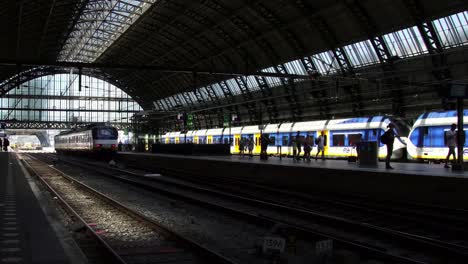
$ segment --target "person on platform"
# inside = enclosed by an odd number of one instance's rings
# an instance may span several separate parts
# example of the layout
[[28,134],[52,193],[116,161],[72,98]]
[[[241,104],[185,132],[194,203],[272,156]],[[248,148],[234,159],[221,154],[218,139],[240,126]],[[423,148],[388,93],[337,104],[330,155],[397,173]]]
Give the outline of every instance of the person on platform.
[[3,147],[2,148],[3,144],[2,146],[3,143],[1,137],[0,140],[0,153],[2,151]]
[[253,157],[254,141],[252,137],[250,137],[248,141],[248,151],[249,157]]
[[245,138],[241,137],[239,141],[239,151],[240,157],[243,157],[244,156],[245,144]]
[[260,158],[263,160],[268,160],[267,149],[267,148],[270,143],[269,135],[267,134],[262,134],[261,139],[261,149]]
[[450,166],[448,164],[449,160],[451,155],[453,155],[453,160],[457,161],[456,160],[455,149],[457,145],[456,138],[457,133],[456,130],[457,126],[456,124],[452,124],[450,130],[446,132],[445,137],[446,144],[448,147],[449,148],[448,153],[446,157],[445,164],[444,168],[450,168]]
[[118,151],[121,152],[123,148],[123,145],[121,141],[119,141],[118,146]]
[[360,154],[360,147],[362,140],[362,134],[358,134],[358,136],[355,143],[355,147],[357,155],[356,159],[359,160]]
[[387,131],[381,136],[385,138],[384,139],[382,142],[382,143],[386,144],[387,149],[386,164],[386,169],[392,169],[394,168],[390,166],[390,160],[393,153],[393,146],[396,135],[394,130],[395,126],[393,123],[391,123],[386,127],[388,128]]
[[296,159],[299,160],[300,160],[301,146],[301,140],[300,131],[297,131],[296,138],[296,142],[297,154]]
[[8,151],[9,141],[7,138],[4,138],[3,143],[3,147],[4,151]]
[[310,156],[312,143],[311,138],[309,135],[307,135],[304,142],[304,161],[306,161],[306,159],[309,163],[311,160]]
[[293,161],[297,160],[296,159],[297,151],[297,147],[296,140],[297,140],[295,136],[292,136],[290,142],[290,147],[292,147],[293,151]]
[[325,137],[323,130],[320,135],[316,140],[317,148],[317,152],[315,158],[316,162],[317,161],[319,153],[321,152],[321,156],[323,161],[324,159],[324,155]]

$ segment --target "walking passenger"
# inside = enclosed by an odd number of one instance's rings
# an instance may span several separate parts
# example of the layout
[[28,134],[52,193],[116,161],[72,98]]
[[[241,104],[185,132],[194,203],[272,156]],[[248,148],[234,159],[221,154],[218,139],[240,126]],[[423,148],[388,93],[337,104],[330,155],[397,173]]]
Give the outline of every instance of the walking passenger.
[[392,123],[391,123],[387,126],[388,130],[382,135],[383,139],[381,141],[383,142],[382,143],[386,144],[387,149],[386,164],[386,169],[392,169],[394,168],[390,166],[390,160],[393,153],[393,147],[395,136],[396,136],[394,131],[395,125]]
[[301,144],[300,131],[297,131],[296,137],[296,141],[297,155],[296,159],[299,160],[300,160],[301,146]]
[[447,145],[449,149],[445,162],[445,168],[450,168],[450,166],[448,164],[449,160],[451,155],[453,155],[453,159],[456,161],[455,149],[457,144],[456,139],[456,134],[457,134],[455,130],[457,127],[457,125],[456,124],[452,124],[450,130],[446,132],[445,136],[446,138],[446,145]]
[[317,152],[315,158],[316,161],[317,159],[317,158],[320,152],[321,152],[321,156],[323,161],[324,159],[324,155],[325,137],[323,130],[320,135],[317,139],[316,141],[317,147]]

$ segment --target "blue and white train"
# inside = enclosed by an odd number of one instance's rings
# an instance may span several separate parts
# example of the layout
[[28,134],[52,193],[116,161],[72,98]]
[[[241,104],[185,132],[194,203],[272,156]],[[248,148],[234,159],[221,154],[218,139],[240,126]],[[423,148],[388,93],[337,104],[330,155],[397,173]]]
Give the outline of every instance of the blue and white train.
[[[269,134],[271,142],[267,149],[267,154],[274,154],[293,155],[293,148],[291,140],[295,136],[299,130],[302,141],[308,134],[311,138],[312,143],[323,132],[326,137],[325,144],[325,156],[330,157],[347,157],[351,155],[356,155],[355,148],[356,142],[360,137],[362,141],[376,141],[379,145],[379,157],[383,159],[386,155],[386,147],[380,141],[380,137],[384,132],[391,121],[396,125],[395,131],[402,137],[395,139],[393,158],[398,159],[403,157],[406,149],[406,137],[409,131],[409,126],[405,123],[391,117],[379,116],[356,118],[291,123],[271,124],[266,125],[261,131],[259,126],[250,126],[189,131],[185,134],[178,132],[170,132],[162,136],[162,142],[168,144],[174,144],[188,142],[199,144],[216,144],[233,142],[231,145],[231,153],[236,154],[240,152],[239,145],[241,138],[251,138],[255,141],[253,153],[260,154],[260,140],[261,132]],[[316,152],[318,148],[314,145],[312,149],[312,153]]]
[[[448,111],[446,112],[430,112],[420,115],[414,124],[407,140],[407,151],[410,157],[423,160],[436,159],[445,159],[449,149],[446,146],[445,138],[445,133],[450,130],[451,124],[457,124],[457,115],[456,111]],[[464,110],[464,129],[465,135],[468,128],[467,122],[468,118],[468,110]],[[463,156],[465,161],[468,159],[468,145],[465,139]]]

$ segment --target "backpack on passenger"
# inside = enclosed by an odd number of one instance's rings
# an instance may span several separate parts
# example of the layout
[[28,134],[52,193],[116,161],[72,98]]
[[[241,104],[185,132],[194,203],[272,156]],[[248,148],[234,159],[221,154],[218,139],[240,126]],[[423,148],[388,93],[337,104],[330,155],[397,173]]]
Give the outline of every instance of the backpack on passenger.
[[380,139],[381,143],[383,144],[387,144],[389,140],[389,137],[388,130],[383,134],[382,135]]

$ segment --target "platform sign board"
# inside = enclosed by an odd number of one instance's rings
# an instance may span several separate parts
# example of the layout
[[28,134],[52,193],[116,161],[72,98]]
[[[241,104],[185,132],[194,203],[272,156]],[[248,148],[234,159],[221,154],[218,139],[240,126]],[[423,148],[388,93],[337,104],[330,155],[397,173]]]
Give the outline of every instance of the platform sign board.
[[263,253],[284,253],[286,241],[284,238],[275,236],[265,236],[263,240],[263,245],[262,249]]
[[329,239],[325,240],[319,241],[315,243],[315,251],[316,255],[328,256],[332,255],[333,247],[333,240]]
[[468,85],[464,84],[452,84],[450,87],[448,97],[451,98],[468,98]]

